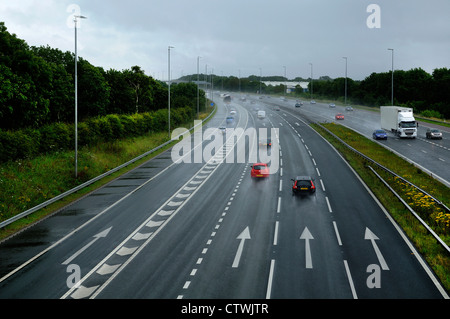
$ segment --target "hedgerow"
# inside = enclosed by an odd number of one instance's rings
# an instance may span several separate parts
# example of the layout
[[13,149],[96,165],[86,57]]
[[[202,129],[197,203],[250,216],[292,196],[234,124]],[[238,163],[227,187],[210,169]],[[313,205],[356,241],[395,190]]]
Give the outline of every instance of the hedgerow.
[[[75,135],[74,123],[68,123],[56,122],[56,123],[45,125],[37,129],[25,129],[13,131],[0,130],[0,162],[14,161],[20,159],[31,158],[41,154],[62,150],[66,150],[74,147]],[[157,132],[167,129],[168,113],[166,109],[161,109],[157,111],[144,113],[126,114],[110,114],[105,116],[90,118],[83,122],[78,122],[78,146],[90,145],[97,143],[113,141],[119,138],[141,136],[149,132]],[[174,127],[193,118],[193,112],[190,107],[171,109],[171,127]]]

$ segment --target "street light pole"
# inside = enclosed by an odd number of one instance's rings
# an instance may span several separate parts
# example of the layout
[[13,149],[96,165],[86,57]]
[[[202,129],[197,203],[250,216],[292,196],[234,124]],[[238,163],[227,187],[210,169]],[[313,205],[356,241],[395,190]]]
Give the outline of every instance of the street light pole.
[[169,141],[171,137],[170,130],[170,99],[171,101],[170,94],[171,78],[170,74],[171,70],[170,69],[170,49],[175,47],[169,46],[168,47],[168,135]]
[[75,174],[75,178],[77,178],[78,174],[78,168],[77,170],[78,164],[78,143],[77,138],[78,140],[78,135],[77,130],[78,132],[77,123],[78,114],[77,107],[78,109],[77,84],[77,58],[78,60],[77,51],[77,18],[84,19],[88,19],[84,16],[79,15],[75,15],[74,17],[75,43],[75,73],[74,77],[75,89],[75,171],[74,169]]
[[313,98],[313,64],[311,63],[309,63],[311,67],[311,101]]
[[262,68],[259,68],[260,72],[260,85],[259,94],[261,94],[262,86]]
[[391,86],[391,105],[394,105],[394,100],[393,95],[394,97],[394,49],[390,48],[387,49],[391,51],[392,51],[392,65]]
[[347,57],[343,57],[344,60],[345,58],[345,105],[347,105]]
[[198,56],[197,59],[197,120],[199,117],[199,59],[202,57]]

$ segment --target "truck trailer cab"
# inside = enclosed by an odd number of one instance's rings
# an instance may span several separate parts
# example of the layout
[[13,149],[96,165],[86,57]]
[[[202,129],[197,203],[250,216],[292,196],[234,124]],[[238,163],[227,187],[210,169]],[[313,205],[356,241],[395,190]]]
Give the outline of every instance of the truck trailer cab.
[[386,130],[396,133],[400,138],[417,138],[417,124],[414,117],[412,108],[408,108],[396,106],[380,106],[381,122],[381,127]]

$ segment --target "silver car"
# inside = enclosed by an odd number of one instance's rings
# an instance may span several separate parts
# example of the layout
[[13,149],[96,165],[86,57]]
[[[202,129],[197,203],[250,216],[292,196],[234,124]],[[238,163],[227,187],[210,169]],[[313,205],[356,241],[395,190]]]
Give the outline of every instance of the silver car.
[[438,129],[428,128],[426,134],[426,138],[431,139],[442,139],[442,134]]

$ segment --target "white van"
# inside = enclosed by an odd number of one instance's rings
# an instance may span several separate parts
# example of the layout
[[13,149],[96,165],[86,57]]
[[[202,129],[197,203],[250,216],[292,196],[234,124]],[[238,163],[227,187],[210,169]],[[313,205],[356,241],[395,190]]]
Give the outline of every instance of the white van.
[[257,116],[260,120],[261,119],[265,118],[265,111],[258,111]]

